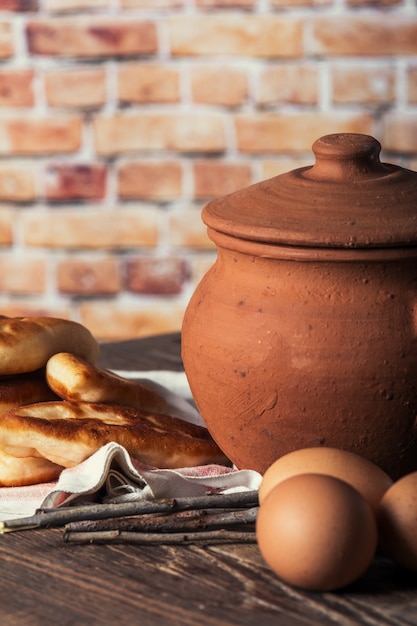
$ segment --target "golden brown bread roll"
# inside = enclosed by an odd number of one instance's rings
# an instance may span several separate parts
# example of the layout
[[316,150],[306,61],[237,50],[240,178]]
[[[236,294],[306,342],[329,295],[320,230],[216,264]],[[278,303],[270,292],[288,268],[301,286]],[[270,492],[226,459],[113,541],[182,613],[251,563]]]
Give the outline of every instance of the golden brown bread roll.
[[141,409],[163,413],[167,410],[167,401],[156,392],[137,382],[123,378],[107,370],[101,369],[71,353],[63,352],[54,355],[49,360],[46,367],[46,376],[48,384],[55,393],[65,400],[76,402],[80,401],[119,404]]
[[54,393],[47,383],[46,378],[45,369],[44,368],[32,372],[5,377],[0,377],[0,416],[5,412],[15,407],[43,401],[47,401],[58,400],[58,396]]
[[177,468],[208,464],[231,464],[214,442],[205,428],[171,416],[144,411],[125,406],[96,403],[73,403],[65,401],[54,402],[38,403],[14,409],[4,414],[0,420],[0,448],[8,455],[22,458],[43,457],[51,462],[64,467],[72,467],[82,462],[105,444],[113,441],[123,446],[132,457],[150,466],[162,468]]
[[11,487],[24,486],[54,481],[58,478],[63,468],[42,457],[17,457],[11,456],[0,450],[0,487]]
[[87,328],[77,322],[51,317],[18,317],[14,318],[0,317],[0,376],[19,374],[33,371],[44,367],[51,356],[57,352],[70,351],[91,362],[96,362],[99,351],[98,343]]

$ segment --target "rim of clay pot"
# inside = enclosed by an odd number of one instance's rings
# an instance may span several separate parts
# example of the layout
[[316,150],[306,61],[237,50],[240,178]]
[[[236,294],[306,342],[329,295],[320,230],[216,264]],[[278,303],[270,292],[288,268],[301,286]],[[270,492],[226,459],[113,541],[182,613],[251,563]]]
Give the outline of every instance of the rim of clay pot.
[[417,173],[379,160],[381,145],[373,136],[349,133],[341,133],[323,136],[312,145],[316,164],[282,174],[210,202],[203,208],[202,219],[210,230],[249,241],[276,245],[324,248],[377,248],[408,247],[417,245]]
[[289,246],[234,237],[218,231],[208,228],[208,237],[216,244],[218,248],[230,250],[253,256],[272,259],[313,262],[364,262],[369,263],[377,262],[406,261],[412,259],[417,259],[417,246],[358,248],[317,247]]

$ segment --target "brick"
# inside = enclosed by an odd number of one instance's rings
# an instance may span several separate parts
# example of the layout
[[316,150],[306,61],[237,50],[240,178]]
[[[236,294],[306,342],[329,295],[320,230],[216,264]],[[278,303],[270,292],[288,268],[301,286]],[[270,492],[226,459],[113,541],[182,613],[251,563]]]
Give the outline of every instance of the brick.
[[27,43],[30,54],[37,55],[66,56],[83,58],[94,57],[123,56],[137,54],[154,54],[157,50],[157,41],[156,28],[153,22],[131,19],[127,21],[112,19],[94,18],[90,16],[88,20],[72,18],[53,18],[27,22],[26,28]]
[[185,0],[119,0],[122,9],[159,9],[180,8],[185,6]]
[[346,0],[347,7],[365,7],[382,8],[395,6],[403,4],[403,0]]
[[134,248],[138,246],[155,247],[158,241],[158,227],[159,213],[157,209],[144,207],[132,209],[102,210],[90,207],[86,209],[72,208],[74,209],[63,208],[58,210],[34,209],[22,215],[21,219],[24,233],[24,243],[28,246],[39,246],[54,249],[64,248],[71,249],[119,249]]
[[97,10],[110,8],[110,4],[111,0],[43,0],[43,10],[46,12],[56,13]]
[[42,155],[68,153],[77,151],[81,144],[81,120],[77,117],[48,117],[36,118],[23,117],[19,118],[0,118],[0,154],[9,155]]
[[86,108],[103,106],[106,100],[106,70],[101,67],[78,67],[80,66],[68,69],[55,69],[46,72],[44,77],[46,98],[48,104],[53,107]]
[[32,87],[34,73],[32,69],[18,70],[12,70],[0,70],[0,107],[30,107],[34,105],[34,95]]
[[1,11],[26,12],[34,12],[38,10],[39,6],[39,0],[1,0],[0,7]]
[[58,263],[57,268],[57,286],[60,293],[70,295],[108,295],[117,294],[121,289],[121,280],[118,261],[114,258],[90,258],[79,257],[75,258],[68,258]]
[[394,20],[390,13],[380,13],[374,12],[370,14],[346,14],[341,20],[340,15],[316,16],[313,20],[313,40],[311,53],[319,55],[372,56],[380,56],[416,54],[417,30],[417,16],[408,16],[397,13]]
[[11,22],[0,21],[0,59],[6,59],[12,57],[14,53],[14,35]]
[[333,87],[333,101],[337,104],[386,104],[394,102],[396,94],[396,73],[394,67],[383,64],[369,66],[362,62],[360,65],[356,64],[348,65],[334,65],[331,69],[331,76]]
[[381,142],[385,151],[390,151],[404,153],[417,153],[417,114],[413,113],[400,113],[392,112],[386,114],[383,120],[383,134]]
[[268,58],[285,57],[299,57],[303,51],[303,22],[301,18],[290,16],[262,15],[246,15],[233,13],[211,14],[196,16],[174,16],[169,19],[168,24],[172,56],[225,55],[237,55]]
[[154,295],[173,295],[181,293],[188,274],[185,259],[178,257],[141,257],[128,260],[126,264],[127,282],[126,286],[128,291],[136,293]]
[[0,245],[4,245],[3,246],[12,244],[13,240],[13,236],[14,218],[15,213],[12,208],[4,207],[0,207]]
[[270,0],[272,8],[282,8],[305,7],[317,7],[328,6],[333,4],[333,0]]
[[21,202],[29,202],[34,200],[36,196],[36,190],[35,179],[37,172],[33,166],[24,164],[17,162],[0,163],[0,201]]
[[21,301],[17,296],[7,302],[3,302],[0,307],[0,314],[10,317],[33,317],[48,316],[57,317],[63,319],[72,319],[70,308],[63,305],[52,304],[43,302],[42,296],[32,296],[28,293]]
[[105,165],[94,163],[76,163],[66,164],[59,163],[55,164],[50,164],[46,169],[45,195],[48,200],[56,201],[81,200],[92,200],[104,198],[106,189],[106,181],[107,169]]
[[317,104],[318,100],[319,84],[319,75],[317,66],[309,63],[298,64],[267,66],[261,69],[259,75],[259,84],[257,98],[257,102],[262,106],[281,103],[301,104],[312,105]]
[[230,107],[234,107],[242,105],[248,99],[248,80],[246,71],[230,67],[226,67],[217,64],[212,66],[202,66],[193,67],[191,71],[191,86],[192,98],[194,102],[215,105]]
[[2,293],[25,294],[29,294],[44,293],[46,286],[46,261],[45,257],[34,256],[26,253],[17,255],[18,254],[0,254],[0,290]]
[[175,114],[133,113],[126,114],[120,113],[109,116],[97,116],[94,122],[95,148],[98,154],[105,156],[114,155],[126,152],[163,150],[175,150],[181,152],[220,152],[226,149],[226,142],[224,126],[224,117],[220,114],[203,114],[192,112]]
[[125,103],[173,103],[180,101],[180,86],[179,73],[177,69],[169,65],[152,63],[148,64],[135,62],[122,65],[118,67],[118,97],[120,102]]
[[265,113],[256,115],[241,115],[236,117],[236,130],[238,149],[246,153],[270,153],[289,152],[305,150],[310,150],[314,141],[324,135],[337,132],[343,133],[347,132],[373,134],[373,121],[371,116],[365,114],[345,113],[307,113],[269,114]]
[[413,104],[417,104],[417,65],[415,66],[411,66],[407,68],[407,82],[408,102]]
[[207,152],[217,153],[226,150],[225,121],[225,117],[220,114],[200,114],[191,112],[187,114],[180,114],[170,119],[168,123],[168,137],[167,148],[181,152],[194,152],[192,153]]
[[162,161],[154,162],[147,160],[122,163],[119,167],[118,172],[118,193],[119,197],[124,199],[135,198],[145,198],[157,200],[170,200],[179,197],[182,193],[182,178],[183,174],[181,164],[176,161]]
[[252,176],[251,165],[247,163],[230,162],[204,159],[194,161],[193,165],[194,179],[194,197],[210,199],[217,196],[222,196],[252,184]]
[[196,6],[200,8],[227,8],[248,9],[255,8],[256,5],[255,0],[196,0]]
[[169,243],[174,247],[192,248],[204,250],[210,249],[215,246],[208,237],[206,227],[202,221],[201,216],[201,210],[191,208],[175,209],[169,213],[167,217],[169,232]]
[[110,305],[107,300],[102,302],[100,300],[83,303],[80,307],[80,320],[93,334],[100,341],[113,341],[144,337],[151,335],[180,331],[186,305],[170,301],[169,306],[161,306],[160,298],[150,302],[148,297],[145,303],[140,303],[135,295],[134,302],[119,304],[115,303]]

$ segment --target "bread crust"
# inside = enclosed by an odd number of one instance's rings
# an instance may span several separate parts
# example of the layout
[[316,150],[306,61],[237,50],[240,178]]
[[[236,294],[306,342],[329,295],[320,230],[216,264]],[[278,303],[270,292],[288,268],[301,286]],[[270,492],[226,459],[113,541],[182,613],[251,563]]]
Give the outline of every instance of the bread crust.
[[98,359],[99,349],[98,342],[86,327],[74,321],[50,317],[18,317],[12,318],[0,317],[0,375],[14,375],[34,371],[45,366],[49,358],[54,354],[60,352],[70,351],[93,363]]
[[38,402],[58,400],[58,397],[48,385],[46,379],[45,369],[44,368],[32,372],[5,377],[0,377],[0,416],[13,408]]
[[58,478],[63,468],[42,457],[17,457],[11,456],[0,450],[0,487],[14,487],[32,485],[40,483],[51,482]]
[[5,413],[0,421],[0,447],[6,454],[18,457],[42,457],[58,465],[65,467],[72,467],[82,462],[104,445],[113,441],[123,446],[132,457],[150,466],[169,469],[209,464],[231,465],[227,459],[212,439],[207,429],[175,417],[112,404],[58,401],[39,403],[17,408]]
[[164,413],[168,408],[166,400],[155,391],[137,382],[123,378],[107,370],[99,368],[72,353],[62,352],[52,356],[48,361],[46,367],[46,377],[49,385],[56,394],[65,400],[73,402],[96,402],[118,404],[155,412]]

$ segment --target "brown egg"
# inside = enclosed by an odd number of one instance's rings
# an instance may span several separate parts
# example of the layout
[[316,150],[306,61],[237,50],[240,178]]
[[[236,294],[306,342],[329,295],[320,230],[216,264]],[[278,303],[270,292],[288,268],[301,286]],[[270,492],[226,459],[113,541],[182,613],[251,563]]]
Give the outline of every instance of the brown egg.
[[417,472],[413,472],[396,481],[387,491],[382,499],[378,508],[377,516],[381,549],[395,562],[408,569],[417,571]]
[[290,584],[305,589],[320,591],[339,589],[355,581],[366,571],[374,556],[377,544],[377,529],[375,517],[370,506],[360,493],[340,479],[329,476],[316,474],[305,474],[292,477],[276,485],[269,493],[259,510],[256,526],[258,546],[265,561],[278,576]]
[[259,502],[262,503],[267,494],[273,486],[292,476],[307,473],[319,473],[336,477],[347,482],[360,492],[369,503],[375,512],[384,493],[393,483],[392,479],[381,469],[369,460],[350,452],[334,448],[317,447],[296,450],[281,457],[268,468],[263,476],[259,491]]

